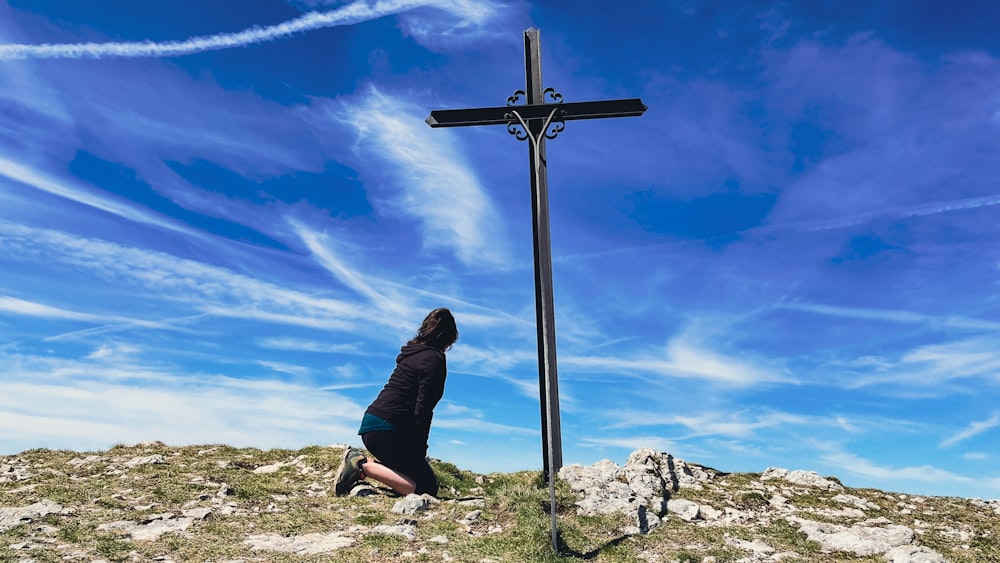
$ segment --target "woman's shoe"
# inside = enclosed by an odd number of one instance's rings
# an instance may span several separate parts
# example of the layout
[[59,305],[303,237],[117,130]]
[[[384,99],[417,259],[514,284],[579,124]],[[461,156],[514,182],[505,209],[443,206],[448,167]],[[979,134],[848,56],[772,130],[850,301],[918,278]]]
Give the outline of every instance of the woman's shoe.
[[335,483],[335,492],[336,496],[343,496],[349,493],[352,486],[363,478],[363,473],[358,463],[365,459],[365,455],[357,448],[350,447],[345,450],[337,475]]

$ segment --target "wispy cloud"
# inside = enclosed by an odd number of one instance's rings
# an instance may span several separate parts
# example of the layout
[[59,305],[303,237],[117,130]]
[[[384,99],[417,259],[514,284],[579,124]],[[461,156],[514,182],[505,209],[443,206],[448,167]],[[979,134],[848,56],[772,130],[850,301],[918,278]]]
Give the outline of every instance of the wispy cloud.
[[85,362],[0,352],[0,362],[9,378],[0,401],[0,426],[19,430],[0,437],[0,453],[13,453],[31,447],[63,447],[103,449],[117,442],[130,443],[154,439],[176,444],[227,443],[268,447],[317,444],[351,440],[363,409],[354,402],[333,392],[323,392],[308,386],[273,380],[254,380],[152,369],[125,356],[105,355]]
[[1000,205],[1000,195],[985,196],[949,201],[941,201],[909,206],[903,206],[895,208],[883,209],[825,220],[796,222],[781,222],[753,228],[746,230],[743,234],[768,234],[785,231],[804,232],[843,229],[887,218],[902,219],[913,217],[920,217],[938,214],[969,210]]
[[478,432],[492,434],[508,434],[525,435],[530,436],[539,434],[538,430],[520,427],[493,422],[479,418],[461,418],[439,417],[434,420],[434,427],[447,429],[455,431],[474,432]]
[[611,447],[618,448],[630,451],[641,448],[652,448],[658,451],[669,452],[674,455],[678,455],[679,451],[675,442],[660,436],[652,435],[631,435],[633,436],[613,437],[584,437],[579,440],[581,445],[585,447]]
[[941,327],[983,330],[1000,330],[1000,323],[986,320],[951,315],[947,316],[930,315],[909,311],[868,308],[859,308],[810,303],[783,302],[774,306],[778,308],[789,309],[831,316],[902,323],[925,324]]
[[837,451],[831,451],[820,456],[823,461],[851,473],[892,483],[897,483],[901,480],[928,482],[968,482],[972,479],[942,469],[926,465],[921,466],[893,467],[878,464],[872,461],[847,452]]
[[0,176],[20,183],[118,216],[128,220],[179,232],[202,239],[203,234],[176,221],[158,215],[147,210],[83,188],[76,182],[58,179],[25,165],[10,160],[0,155]]
[[103,321],[108,320],[102,316],[66,310],[38,303],[6,296],[0,296],[0,311],[39,318],[62,319],[84,321]]
[[989,419],[972,423],[965,429],[953,435],[941,442],[941,447],[947,447],[968,439],[993,429],[1000,426],[1000,413],[995,413]]
[[[177,257],[161,252],[121,245],[95,239],[77,237],[49,229],[36,229],[0,222],[0,236],[6,243],[0,247],[0,255],[16,262],[26,261],[67,264],[88,271],[91,278],[114,284],[127,283],[132,290],[143,288],[149,298],[170,305],[171,310],[261,321],[340,330],[356,329],[355,319],[367,318],[363,307],[348,301],[314,295],[252,278],[227,269]],[[6,300],[7,308],[29,309],[27,304]],[[59,312],[33,307],[35,311]]]
[[412,316],[412,312],[400,295],[386,295],[383,291],[377,290],[371,282],[362,274],[356,270],[349,267],[335,252],[333,248],[333,242],[323,233],[317,233],[299,223],[293,223],[294,229],[317,261],[321,265],[343,284],[364,297],[384,314],[396,317],[404,317]]
[[[424,243],[428,248],[444,247],[453,249],[459,259],[466,264],[500,264],[504,262],[507,252],[501,221],[493,203],[473,170],[465,161],[462,150],[457,146],[449,132],[432,130],[423,123],[426,111],[378,90],[373,86],[357,100],[345,101],[345,110],[338,118],[356,128],[359,139],[357,147],[363,154],[365,163],[375,159],[375,166],[367,164],[364,172],[376,178],[385,177],[395,188],[381,194],[379,201],[387,211],[418,221],[423,225]],[[389,164],[389,172],[384,171],[384,164]]]
[[863,358],[854,363],[859,372],[853,375],[849,386],[860,387],[875,385],[895,385],[903,393],[919,392],[941,395],[955,392],[958,380],[974,378],[994,379],[1000,367],[1000,359],[996,354],[998,343],[996,336],[987,335],[925,345],[902,351],[898,357]]
[[124,328],[145,328],[161,330],[185,330],[176,327],[169,322],[144,320],[116,315],[109,315],[86,313],[55,307],[39,303],[6,296],[0,296],[0,312],[4,312],[41,319],[54,319],[95,323],[100,323],[111,326],[96,327],[79,331],[91,333]]
[[599,370],[611,373],[627,373],[660,377],[701,379],[733,385],[744,386],[759,383],[767,383],[790,382],[790,377],[773,367],[760,366],[751,361],[727,356],[679,338],[669,343],[663,355],[659,357],[649,354],[633,356],[568,356],[561,359],[561,364],[583,371]]
[[612,421],[610,428],[617,428],[659,426],[678,426],[686,429],[685,438],[704,436],[722,436],[734,438],[750,438],[760,429],[780,427],[784,428],[810,426],[827,426],[835,424],[826,418],[805,416],[788,413],[776,412],[761,413],[749,416],[741,412],[705,411],[695,414],[667,414],[660,412],[630,410],[626,411],[614,411],[605,413]]
[[363,348],[363,344],[358,342],[352,343],[345,343],[331,344],[331,343],[299,338],[281,337],[276,337],[272,338],[264,338],[257,341],[258,346],[265,348],[278,350],[299,351],[322,353],[332,353],[343,354],[364,355]]
[[26,44],[14,44],[0,45],[0,59],[89,58],[116,57],[172,57],[244,46],[287,38],[299,33],[325,28],[354,24],[426,6],[435,7],[450,11],[468,20],[478,21],[487,17],[490,13],[485,4],[469,1],[452,3],[439,0],[383,0],[372,3],[360,0],[337,9],[323,12],[310,12],[299,17],[279,24],[262,27],[255,27],[238,32],[196,37],[181,41],[152,42],[154,41],[30,45]]

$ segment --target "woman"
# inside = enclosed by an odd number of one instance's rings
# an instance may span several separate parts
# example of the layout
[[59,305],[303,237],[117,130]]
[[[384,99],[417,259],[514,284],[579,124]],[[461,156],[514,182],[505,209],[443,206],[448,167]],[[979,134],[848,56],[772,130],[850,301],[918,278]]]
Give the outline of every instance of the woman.
[[415,337],[403,346],[396,360],[396,366],[387,383],[365,412],[359,431],[365,446],[376,459],[369,459],[358,449],[350,448],[345,452],[336,480],[336,495],[345,495],[356,482],[369,477],[384,484],[401,495],[415,493],[436,496],[438,489],[437,480],[426,458],[428,436],[434,409],[443,394],[447,369],[445,354],[458,339],[458,330],[452,313],[447,308],[438,308],[430,312],[424,320]]

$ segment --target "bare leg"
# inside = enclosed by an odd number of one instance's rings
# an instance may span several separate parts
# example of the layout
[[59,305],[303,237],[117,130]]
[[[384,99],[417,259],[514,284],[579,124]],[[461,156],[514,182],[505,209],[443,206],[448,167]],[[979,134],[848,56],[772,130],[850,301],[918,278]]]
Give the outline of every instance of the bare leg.
[[396,492],[402,495],[412,494],[416,488],[416,482],[405,475],[397,472],[379,463],[371,458],[367,458],[369,460],[361,465],[365,477],[369,477],[387,486]]

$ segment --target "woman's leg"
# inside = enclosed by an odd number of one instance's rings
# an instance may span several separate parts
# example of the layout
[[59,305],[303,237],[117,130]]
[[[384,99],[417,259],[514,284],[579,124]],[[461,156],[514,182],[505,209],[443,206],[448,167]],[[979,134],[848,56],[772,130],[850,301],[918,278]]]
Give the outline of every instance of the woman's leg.
[[388,486],[398,493],[405,495],[415,492],[437,494],[437,482],[423,454],[423,447],[417,448],[412,438],[405,433],[394,431],[375,431],[361,435],[366,448],[378,459],[367,461],[361,467],[366,475]]
[[360,466],[364,475],[382,483],[401,495],[405,495],[412,494],[416,489],[416,482],[403,474],[395,471],[370,458]]

